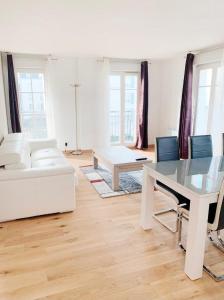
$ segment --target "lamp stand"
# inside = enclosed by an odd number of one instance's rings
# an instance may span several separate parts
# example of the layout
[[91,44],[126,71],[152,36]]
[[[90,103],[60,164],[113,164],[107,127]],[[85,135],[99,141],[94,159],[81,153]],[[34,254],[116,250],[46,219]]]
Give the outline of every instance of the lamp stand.
[[82,153],[81,149],[79,149],[78,144],[78,119],[77,121],[78,116],[77,111],[78,107],[77,100],[77,88],[81,86],[78,84],[73,84],[70,86],[74,87],[75,91],[75,129],[76,133],[75,146],[75,150],[70,152],[73,155],[81,155]]

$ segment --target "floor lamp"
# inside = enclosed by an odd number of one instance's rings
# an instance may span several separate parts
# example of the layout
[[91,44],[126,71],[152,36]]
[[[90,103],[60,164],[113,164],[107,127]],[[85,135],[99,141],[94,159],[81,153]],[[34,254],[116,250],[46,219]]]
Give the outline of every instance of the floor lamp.
[[71,86],[74,88],[75,92],[75,129],[76,133],[75,146],[75,150],[70,153],[74,155],[78,155],[82,154],[82,152],[78,147],[78,116],[77,112],[78,108],[77,93],[77,89],[81,86],[78,84],[72,84]]

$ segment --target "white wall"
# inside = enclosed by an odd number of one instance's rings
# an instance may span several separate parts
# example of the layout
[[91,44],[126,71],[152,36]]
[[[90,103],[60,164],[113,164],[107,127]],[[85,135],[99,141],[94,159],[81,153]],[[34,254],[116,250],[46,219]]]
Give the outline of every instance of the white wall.
[[[98,112],[100,103],[99,102],[96,85],[99,79],[100,67],[100,61],[96,58],[84,58],[58,57],[55,59],[48,60],[46,56],[32,56],[16,55],[14,58],[15,68],[41,68],[46,70],[47,85],[46,88],[48,99],[51,99],[52,104],[52,115],[54,116],[55,134],[61,149],[63,149],[66,141],[68,144],[68,149],[74,149],[75,145],[75,93],[74,88],[70,86],[75,83],[81,84],[77,91],[78,101],[78,135],[79,147],[82,149],[89,149],[93,147],[97,139],[99,132],[99,122],[100,114]],[[156,136],[170,135],[172,130],[178,130],[178,124],[184,72],[185,57],[182,54],[181,56],[162,61],[152,61],[149,65],[149,107],[148,116],[149,122],[148,126],[149,138],[149,144],[153,144]],[[130,71],[140,71],[140,65],[135,62],[123,64],[119,61],[112,64],[112,70],[120,70],[124,68]]]
[[162,91],[161,90],[161,66],[162,68],[160,61],[152,61],[149,65],[149,96],[148,117],[148,143],[153,145],[155,141],[155,137],[160,135],[160,123],[161,121],[159,115],[160,117],[161,96]]
[[97,88],[99,73],[99,64],[96,58],[66,58],[58,57],[58,59],[51,61],[48,68],[49,89],[50,96],[52,99],[54,109],[55,129],[56,137],[59,143],[60,148],[63,149],[66,141],[68,144],[68,149],[74,149],[76,140],[75,128],[76,124],[75,119],[75,89],[71,85],[75,83],[80,85],[77,89],[77,103],[78,143],[78,147],[82,149],[91,149],[95,144],[99,134],[99,130],[97,130],[97,124],[99,124],[99,118],[104,118],[98,114],[99,110],[99,100],[97,96]]
[[157,128],[159,135],[162,136],[178,134],[179,120],[180,109],[182,93],[184,73],[185,63],[186,58],[182,55],[168,60],[160,61],[160,77],[161,75],[160,84],[160,88],[161,92],[160,97],[161,97],[160,104],[159,115],[158,113],[159,124]]
[[97,91],[98,69],[98,63],[96,58],[79,58],[78,63],[78,81],[80,85],[78,96],[79,112],[78,120],[79,128],[79,144],[82,149],[92,149],[98,137],[97,124],[97,118],[98,116],[97,111],[98,105]]
[[7,123],[6,110],[5,105],[5,101],[4,88],[3,81],[2,68],[1,55],[0,57],[0,142],[1,140],[3,135],[7,133],[8,132]]
[[[53,103],[53,114],[54,116],[56,137],[58,140],[60,148],[63,149],[66,141],[69,149],[74,149],[75,143],[75,98],[74,89],[71,84],[78,83],[80,86],[77,91],[78,99],[78,135],[79,147],[83,149],[89,149],[93,147],[99,134],[99,117],[100,119],[99,108],[100,104],[96,88],[100,71],[100,61],[96,58],[66,58],[60,57],[49,61],[46,56],[25,56],[17,55],[14,57],[15,67],[37,67],[46,69],[48,82],[51,83],[47,87],[47,92]],[[174,134],[178,134],[179,119],[186,55],[184,54],[169,59],[149,62],[149,99],[148,122],[149,144],[153,144],[156,136],[162,136]],[[195,56],[195,65],[199,64],[212,62],[220,60],[223,54],[223,50],[217,50],[199,54]],[[140,71],[140,64],[135,62],[114,60],[111,66],[111,71]],[[4,94],[1,88],[1,75],[0,78],[0,114],[3,109],[1,107]],[[6,121],[0,123],[0,131],[3,123],[4,131],[5,130]],[[6,114],[0,117],[4,119]]]
[[74,149],[75,145],[75,90],[71,85],[75,83],[75,75],[76,60],[69,58],[59,58],[56,60],[52,60],[47,63],[47,100],[51,100],[53,104],[52,106],[54,119],[55,131],[55,135],[58,141],[59,147],[63,150],[65,146],[65,142],[69,143],[68,144],[68,149]]
[[56,57],[49,60],[47,56],[25,55],[14,55],[14,59],[15,69],[23,68],[40,69],[45,70],[47,101],[51,102],[50,108],[53,119],[55,136],[61,149],[65,149],[65,142],[68,142],[68,149],[74,149],[76,140],[75,131],[75,126],[76,122],[75,117],[75,89],[71,86],[75,83],[81,84],[77,91],[78,101],[78,134],[79,146],[83,149],[92,147],[93,140],[96,134],[94,124],[95,124],[93,111],[95,106],[96,97],[95,92],[96,69],[97,59],[78,59],[74,57]]

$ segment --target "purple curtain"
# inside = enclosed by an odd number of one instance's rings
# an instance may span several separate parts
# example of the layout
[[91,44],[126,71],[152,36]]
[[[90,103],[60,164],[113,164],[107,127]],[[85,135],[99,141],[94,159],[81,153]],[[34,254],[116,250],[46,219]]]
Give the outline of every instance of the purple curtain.
[[141,63],[141,94],[138,112],[137,136],[136,147],[137,148],[139,149],[148,148],[148,63],[149,62],[145,61]]
[[17,93],[16,86],[15,76],[13,63],[13,59],[11,54],[8,54],[7,57],[8,78],[8,83],[9,99],[10,117],[11,121],[12,133],[21,132],[21,128],[19,114],[19,109]]
[[180,113],[179,128],[179,138],[180,156],[181,158],[186,159],[188,158],[188,138],[191,134],[192,112],[192,93],[193,71],[193,67],[194,55],[190,53],[188,53],[186,59],[183,87],[181,105]]

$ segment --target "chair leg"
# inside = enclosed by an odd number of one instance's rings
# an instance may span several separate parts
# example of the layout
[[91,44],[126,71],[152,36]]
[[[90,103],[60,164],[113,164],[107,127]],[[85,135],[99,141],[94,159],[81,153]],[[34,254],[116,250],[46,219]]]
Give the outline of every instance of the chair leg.
[[182,222],[183,214],[181,213],[179,213],[178,222],[178,244],[182,249],[181,235],[182,237]]
[[224,281],[224,275],[220,275],[218,276],[212,272],[209,268],[204,265],[203,264],[203,268],[206,273],[211,276],[214,280],[218,282],[223,281]]
[[220,232],[220,230],[218,230],[217,233],[217,238],[221,246],[220,251],[221,249],[224,253],[224,242],[221,237]]
[[[186,204],[184,203],[182,204],[177,205],[177,209],[171,208],[168,209],[155,212],[154,213],[153,217],[162,225],[166,228],[170,230],[173,234],[174,233],[178,232],[179,228],[179,214],[180,214],[179,210],[180,208],[185,206]],[[164,222],[159,218],[156,216],[167,213],[169,212],[175,212],[177,215],[176,223],[176,227],[174,229],[172,228]],[[182,217],[188,220],[188,217],[183,214],[182,213]]]
[[[221,237],[220,234],[220,230],[218,230],[217,232],[216,230],[217,238],[218,242],[213,239],[211,235],[212,233],[212,231],[208,231],[208,235],[210,240],[216,248],[217,248],[221,251],[224,252],[224,242]],[[224,281],[224,274],[219,276],[212,272],[209,268],[204,265],[203,267],[206,273],[207,272],[215,281],[219,282],[220,281]]]
[[164,222],[158,217],[156,216],[171,212],[173,212],[177,213],[177,210],[173,209],[175,208],[171,208],[169,209],[163,210],[155,212],[153,216],[159,223],[169,230],[174,233],[176,233],[178,229],[177,224],[176,222],[176,227],[174,228],[172,228]]
[[[219,276],[212,272],[207,266],[203,265],[203,270],[209,275],[217,282],[224,281],[224,275],[219,275]],[[208,231],[208,236],[209,238],[216,247],[220,250],[224,252],[224,248],[219,244],[224,245],[224,243],[222,239],[220,237],[220,231],[217,231],[217,237],[220,243],[221,244],[216,243],[211,236],[211,231]],[[178,244],[183,251],[186,252],[186,250],[183,245],[181,241],[182,227],[182,220],[183,216],[181,213],[179,216],[179,223],[178,240]]]
[[224,241],[222,239],[220,235],[220,230],[216,231],[217,236],[217,240],[215,240],[212,236],[212,231],[208,231],[208,236],[210,240],[216,248],[217,248],[221,251],[224,252]]

